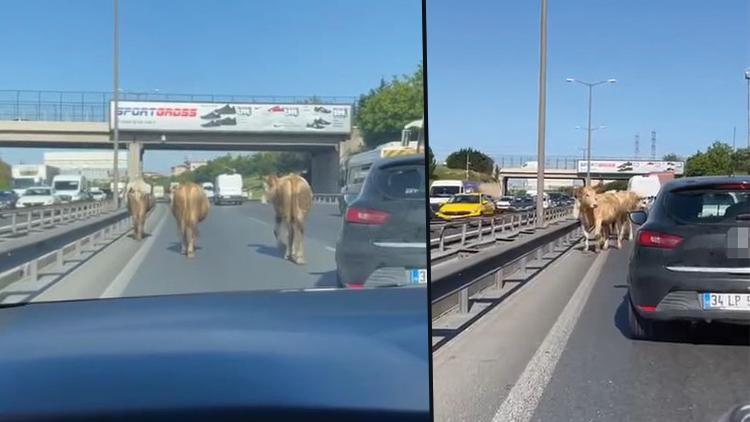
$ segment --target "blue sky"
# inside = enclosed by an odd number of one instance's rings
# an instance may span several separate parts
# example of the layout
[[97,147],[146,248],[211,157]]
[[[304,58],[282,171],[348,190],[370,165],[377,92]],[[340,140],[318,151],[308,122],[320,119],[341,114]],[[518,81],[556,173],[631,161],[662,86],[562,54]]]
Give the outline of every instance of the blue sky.
[[[372,0],[368,1],[328,0],[321,2],[302,0],[271,1],[141,0],[120,0],[121,38],[121,88],[130,91],[268,95],[358,96],[378,84],[380,79],[413,72],[422,57],[421,21],[421,0]],[[112,0],[30,0],[4,4],[0,38],[5,40],[3,51],[6,58],[0,68],[0,89],[112,91]],[[166,170],[185,156],[185,152],[146,152],[145,169]],[[42,150],[0,148],[3,159],[10,162],[41,162]],[[192,159],[209,157],[218,153],[191,152]]]
[[[583,0],[567,1],[548,1],[547,154],[580,156],[586,134],[575,126],[586,127],[587,89],[581,85],[565,83],[567,76],[592,81],[614,78],[619,82],[594,88],[593,127],[605,124],[608,128],[594,132],[594,156],[634,156],[634,134],[640,133],[642,157],[650,152],[650,131],[657,131],[657,156],[672,151],[686,156],[720,138],[732,143],[732,129],[736,125],[738,146],[746,144],[746,83],[743,73],[750,63],[750,2],[743,0],[704,1],[700,0]],[[540,0],[479,0],[459,6],[452,0],[430,0],[427,5],[427,40],[429,100],[429,141],[438,158],[466,145],[494,154],[536,154]]]

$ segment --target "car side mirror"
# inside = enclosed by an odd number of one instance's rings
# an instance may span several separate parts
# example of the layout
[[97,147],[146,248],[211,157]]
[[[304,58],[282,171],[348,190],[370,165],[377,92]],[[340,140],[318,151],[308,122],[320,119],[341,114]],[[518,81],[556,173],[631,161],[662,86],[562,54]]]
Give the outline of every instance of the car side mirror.
[[631,222],[637,225],[641,225],[645,223],[647,219],[647,213],[644,211],[640,210],[638,211],[634,211],[629,213],[629,217]]

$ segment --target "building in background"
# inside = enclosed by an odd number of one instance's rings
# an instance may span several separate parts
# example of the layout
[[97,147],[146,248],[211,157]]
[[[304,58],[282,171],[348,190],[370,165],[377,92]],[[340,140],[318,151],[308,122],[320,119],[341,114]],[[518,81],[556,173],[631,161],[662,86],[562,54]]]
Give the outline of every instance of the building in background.
[[[60,170],[60,174],[79,174],[84,176],[91,181],[112,181],[113,159],[113,151],[76,151],[74,152],[44,152],[44,165],[55,167]],[[118,161],[121,178],[127,174],[127,154],[121,153],[118,156]]]
[[207,165],[207,161],[191,161],[187,160],[183,163],[171,167],[171,176],[178,176],[183,173],[187,171],[193,171],[200,167]]

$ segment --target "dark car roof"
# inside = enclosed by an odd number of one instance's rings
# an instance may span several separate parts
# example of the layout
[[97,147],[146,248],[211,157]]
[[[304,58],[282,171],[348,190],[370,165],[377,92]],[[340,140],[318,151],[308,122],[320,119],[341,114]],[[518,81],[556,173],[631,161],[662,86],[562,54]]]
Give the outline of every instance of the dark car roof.
[[692,185],[734,183],[750,183],[750,175],[741,175],[737,176],[710,176],[686,177],[673,180],[665,184],[662,188],[668,191],[687,187]]
[[260,408],[372,410],[417,413],[429,420],[429,364],[427,298],[425,289],[368,289],[358,290],[244,292],[39,303],[0,309],[0,419],[32,415],[111,415],[146,410],[157,412],[182,412]]

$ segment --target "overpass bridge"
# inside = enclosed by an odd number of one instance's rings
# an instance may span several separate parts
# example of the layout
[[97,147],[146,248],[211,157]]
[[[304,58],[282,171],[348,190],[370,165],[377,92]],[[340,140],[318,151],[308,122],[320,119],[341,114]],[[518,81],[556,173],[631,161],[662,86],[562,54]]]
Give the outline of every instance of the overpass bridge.
[[[310,177],[314,193],[338,193],[339,144],[350,137],[354,97],[305,97],[132,93],[124,92],[119,103],[119,140],[128,151],[128,177],[134,177],[141,173],[143,156],[146,150],[292,151],[310,153]],[[0,91],[0,146],[36,148],[112,148],[114,114],[110,94],[101,92],[13,91]]]

